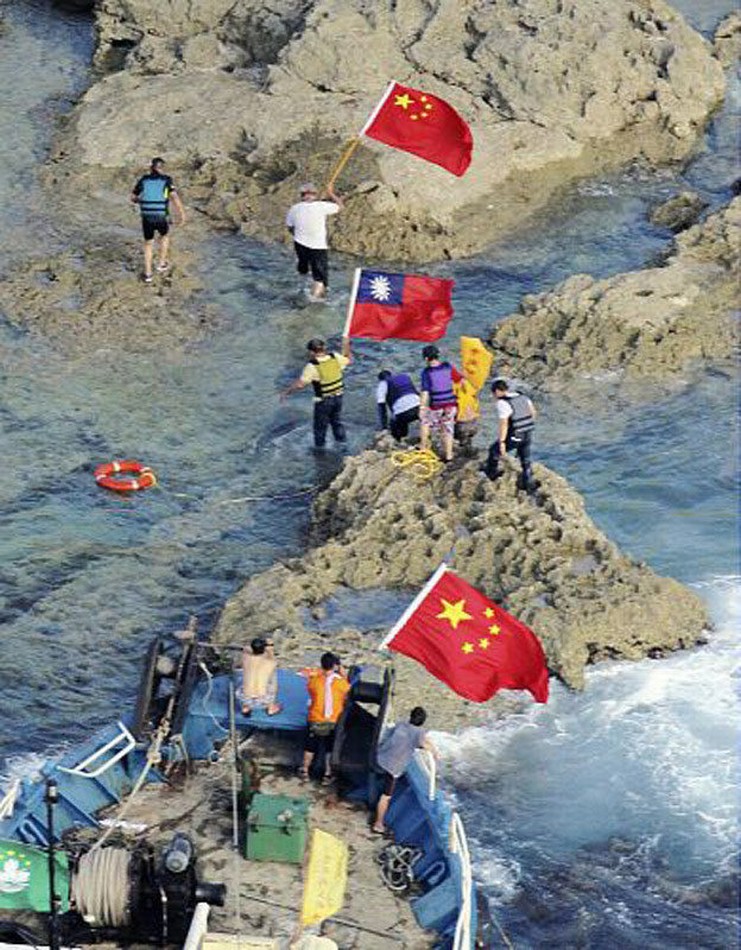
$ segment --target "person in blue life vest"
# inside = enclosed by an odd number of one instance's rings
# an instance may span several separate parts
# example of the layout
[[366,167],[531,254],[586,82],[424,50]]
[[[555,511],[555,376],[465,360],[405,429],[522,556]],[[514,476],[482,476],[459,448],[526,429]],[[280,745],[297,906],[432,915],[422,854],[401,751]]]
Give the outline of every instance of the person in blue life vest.
[[394,439],[398,441],[408,435],[410,424],[419,419],[420,396],[411,378],[407,373],[394,374],[388,370],[382,370],[378,375],[378,383],[376,391],[376,400],[379,428],[383,430],[388,428]]
[[508,388],[508,383],[503,379],[496,379],[490,388],[497,404],[498,423],[496,440],[490,446],[484,472],[491,481],[496,480],[501,474],[500,459],[508,452],[514,450],[517,454],[522,468],[521,487],[527,491],[532,489],[531,443],[535,424],[536,410],[531,400],[522,393]]
[[421,449],[426,450],[430,448],[432,432],[439,432],[443,449],[443,461],[452,462],[454,431],[457,414],[457,400],[452,384],[460,378],[460,374],[446,361],[441,361],[439,349],[433,345],[428,345],[423,348],[422,354],[426,364],[421,375],[420,415]]
[[313,387],[314,395],[313,434],[315,448],[321,450],[325,449],[327,432],[330,427],[335,441],[343,445],[346,441],[346,434],[342,419],[342,401],[344,385],[343,377],[345,368],[350,364],[352,357],[349,337],[343,337],[341,353],[328,352],[324,340],[315,338],[306,343],[309,359],[300,376],[289,385],[281,394],[281,399],[285,399],[293,393],[309,385]]
[[185,213],[183,205],[171,177],[164,173],[165,161],[160,157],[154,157],[151,162],[149,173],[143,176],[136,182],[130,197],[132,202],[139,206],[144,240],[144,271],[143,278],[146,283],[151,283],[153,278],[153,257],[155,233],[160,236],[158,262],[156,268],[159,273],[165,273],[169,268],[169,206],[171,200],[178,214],[178,224],[182,226],[185,222]]
[[376,752],[376,761],[382,775],[383,787],[377,804],[374,820],[370,830],[379,835],[386,834],[385,819],[397,781],[406,771],[416,750],[420,748],[426,749],[437,759],[439,754],[423,728],[427,715],[425,709],[418,706],[411,710],[408,722],[398,723],[386,731],[378,744]]

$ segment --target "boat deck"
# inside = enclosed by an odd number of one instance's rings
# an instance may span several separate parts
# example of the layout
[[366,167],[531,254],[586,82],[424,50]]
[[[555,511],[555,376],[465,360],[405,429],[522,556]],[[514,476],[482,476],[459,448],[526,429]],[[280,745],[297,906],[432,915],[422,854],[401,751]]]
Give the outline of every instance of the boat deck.
[[[244,856],[241,826],[239,855],[233,847],[233,753],[227,743],[217,763],[191,763],[192,775],[172,785],[145,785],[127,807],[124,819],[129,826],[146,825],[143,835],[156,846],[169,840],[176,831],[186,832],[196,844],[198,880],[227,884],[226,907],[210,909],[209,931],[276,938],[281,949],[288,946],[296,927],[302,898],[302,867],[295,864],[249,861]],[[348,883],[343,909],[324,931],[343,949],[386,950],[393,948],[428,950],[436,945],[436,934],[423,932],[415,920],[408,900],[391,892],[381,880],[377,857],[388,841],[370,832],[367,808],[341,801],[332,787],[323,787],[313,782],[302,783],[296,772],[301,752],[294,741],[276,741],[275,736],[254,735],[239,746],[257,759],[261,776],[260,792],[309,798],[309,828],[318,827],[346,841],[350,853]],[[133,833],[116,830],[115,835]]]

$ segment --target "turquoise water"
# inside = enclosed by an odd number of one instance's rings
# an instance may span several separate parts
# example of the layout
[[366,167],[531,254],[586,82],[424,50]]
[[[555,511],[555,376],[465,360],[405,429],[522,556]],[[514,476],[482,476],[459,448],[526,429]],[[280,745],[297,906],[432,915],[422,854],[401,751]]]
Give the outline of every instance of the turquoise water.
[[[335,259],[331,305],[298,309],[291,253],[234,237],[219,237],[208,247],[202,275],[220,317],[216,334],[203,344],[146,359],[108,352],[67,360],[0,320],[0,625],[0,773],[28,769],[31,759],[85,735],[133,697],[142,647],[152,635],[179,628],[193,612],[206,633],[222,605],[246,576],[303,549],[311,491],[342,465],[338,455],[319,460],[310,455],[310,399],[301,393],[282,405],[275,392],[300,370],[306,338],[340,333],[353,260]],[[577,486],[597,523],[630,554],[696,587],[709,605],[717,625],[709,646],[659,663],[609,664],[592,671],[583,696],[557,688],[548,706],[494,729],[471,732],[462,746],[446,753],[446,782],[457,797],[473,842],[476,873],[517,946],[726,946],[732,913],[721,897],[735,853],[735,779],[731,755],[734,707],[732,627],[738,619],[736,380],[713,373],[691,392],[641,410],[615,403],[597,421],[583,418],[577,405],[544,403],[536,454]],[[642,265],[664,249],[669,236],[646,223],[646,208],[688,182],[716,206],[727,200],[734,167],[739,90],[735,88],[708,136],[706,149],[684,173],[650,175],[638,168],[575,188],[522,233],[474,259],[437,268],[456,279],[456,316],[449,335],[486,332],[492,321],[516,309],[522,293],[545,288],[576,270],[601,276]],[[6,262],[36,249],[45,217],[35,171],[49,144],[50,120],[85,83],[92,40],[89,21],[53,13],[41,2],[3,6],[12,30],[0,40],[0,83],[12,93],[0,101],[0,241]],[[371,383],[382,364],[418,368],[418,345],[363,343],[349,377],[346,414],[352,452],[366,444],[375,423]],[[97,489],[91,472],[101,460],[138,457],[156,469],[162,487],[127,499]],[[687,4],[699,29],[713,29],[719,5]],[[363,600],[359,614],[372,626],[372,605]]]

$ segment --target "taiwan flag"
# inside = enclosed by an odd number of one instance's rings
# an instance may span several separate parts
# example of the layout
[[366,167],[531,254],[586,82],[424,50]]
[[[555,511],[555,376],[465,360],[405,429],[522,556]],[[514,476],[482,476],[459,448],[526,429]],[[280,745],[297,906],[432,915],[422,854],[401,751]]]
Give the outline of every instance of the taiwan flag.
[[451,298],[454,280],[414,275],[390,273],[356,268],[349,306],[345,335],[378,340],[393,338],[421,341],[432,341],[442,338],[454,313]]
[[527,627],[442,564],[379,647],[405,654],[423,664],[429,672],[464,698],[477,702],[488,701],[500,688],[528,690],[537,702],[545,703],[548,698],[548,673],[544,651],[536,635]]
[[372,138],[385,144],[408,152],[442,167],[459,177],[463,175],[470,165],[473,146],[473,141],[470,128],[453,107],[444,100],[425,92],[407,87],[392,80],[359,135]]

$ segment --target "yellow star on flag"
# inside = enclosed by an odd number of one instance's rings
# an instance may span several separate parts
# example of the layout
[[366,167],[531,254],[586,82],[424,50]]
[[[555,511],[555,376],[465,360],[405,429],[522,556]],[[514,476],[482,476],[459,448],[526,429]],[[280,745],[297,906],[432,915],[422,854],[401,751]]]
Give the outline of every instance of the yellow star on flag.
[[494,624],[489,629],[489,633],[494,636],[496,636],[501,632],[501,628],[498,625]]
[[486,619],[490,619],[495,616],[495,612],[492,608],[488,607],[487,607],[484,612]]
[[406,92],[402,95],[395,95],[395,105],[400,107],[406,110],[415,102]]
[[464,653],[470,654],[474,651],[474,647],[472,643],[468,642],[464,642],[461,648]]
[[490,644],[490,640],[487,638],[483,638],[479,640],[479,645],[481,649],[487,649]]
[[458,626],[463,620],[472,619],[472,616],[465,611],[465,600],[463,599],[453,603],[441,598],[442,611],[436,615],[436,619],[445,619],[449,621],[454,631]]

